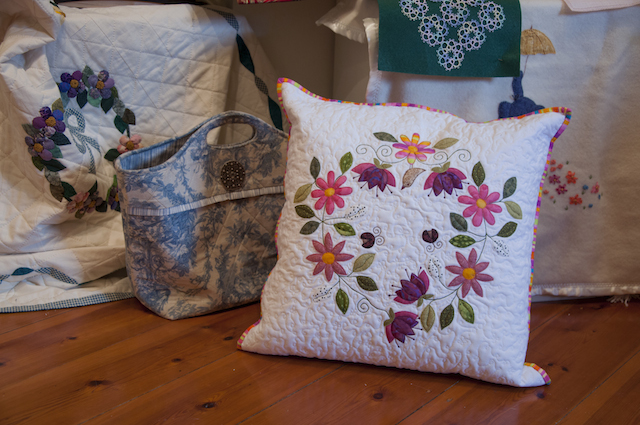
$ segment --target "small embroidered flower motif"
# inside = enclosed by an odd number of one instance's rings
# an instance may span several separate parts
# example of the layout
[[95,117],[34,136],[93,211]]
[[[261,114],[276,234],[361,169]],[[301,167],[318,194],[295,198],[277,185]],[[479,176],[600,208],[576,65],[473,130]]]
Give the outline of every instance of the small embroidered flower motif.
[[549,195],[549,190],[546,190],[546,188],[543,192],[543,194],[547,195],[548,193]]
[[550,170],[551,172],[555,172],[556,171],[556,167],[551,167]]
[[368,188],[371,189],[377,186],[383,193],[387,186],[395,187],[396,183],[395,178],[391,172],[382,167],[372,163],[364,163],[358,165],[351,170],[360,175],[358,182],[368,182]]
[[100,206],[104,201],[105,200],[100,197],[99,198],[99,194],[97,191],[88,196],[84,203],[84,207],[85,213],[90,213],[94,211],[95,211],[96,207]]
[[393,147],[401,150],[395,154],[395,157],[399,159],[407,159],[408,163],[413,164],[416,160],[422,161],[426,161],[428,157],[424,154],[431,154],[435,153],[435,150],[427,147],[432,143],[427,141],[419,142],[420,137],[418,133],[414,133],[411,140],[405,135],[400,136],[402,143],[393,143]]
[[359,237],[363,240],[362,246],[367,249],[373,247],[375,243],[375,235],[369,232],[365,232]]
[[575,195],[574,197],[570,197],[570,204],[573,205],[578,205],[582,204],[583,200],[581,199],[579,195]]
[[441,173],[434,172],[430,174],[425,183],[424,188],[426,190],[432,188],[437,197],[443,191],[450,195],[452,195],[454,189],[463,189],[462,180],[466,179],[466,177],[460,170],[453,168],[448,168],[447,170]]
[[568,171],[566,177],[568,185],[569,184],[575,184],[577,180],[577,179],[574,172]]
[[468,294],[471,288],[481,297],[483,296],[483,290],[479,282],[480,281],[488,282],[493,280],[493,277],[487,274],[481,273],[483,271],[489,266],[489,262],[476,263],[477,261],[477,254],[475,249],[472,249],[467,260],[461,252],[456,252],[456,258],[460,266],[447,266],[444,268],[452,273],[459,275],[449,283],[449,287],[462,285],[462,292],[461,294],[463,298]]
[[556,192],[560,195],[561,195],[567,192],[566,185],[560,185],[556,188]]
[[346,176],[342,175],[336,180],[334,171],[328,171],[327,180],[320,178],[316,179],[316,185],[321,189],[310,192],[313,198],[319,198],[315,205],[315,209],[319,210],[326,206],[326,211],[329,216],[334,212],[336,206],[340,208],[344,207],[345,203],[341,196],[345,196],[351,194],[353,190],[349,187],[340,188],[340,186],[346,182]]
[[37,117],[32,120],[32,123],[35,128],[45,132],[49,137],[57,132],[64,132],[66,127],[63,121],[63,115],[62,111],[57,110],[53,111],[48,107],[42,107],[39,112],[41,117]]
[[64,93],[67,93],[68,98],[73,98],[82,92],[86,91],[86,87],[82,79],[83,75],[81,71],[77,70],[71,74],[67,73],[64,73],[60,75],[61,82],[59,85],[59,90]]
[[492,213],[500,213],[503,209],[498,205],[493,204],[500,198],[500,194],[496,192],[489,194],[489,189],[487,185],[482,184],[479,189],[473,186],[469,186],[468,190],[471,195],[471,197],[463,195],[458,198],[459,202],[464,204],[471,205],[463,211],[463,216],[467,218],[473,216],[472,224],[477,227],[481,225],[483,220],[486,220],[488,224],[492,225],[495,224],[495,219]]
[[554,174],[549,177],[549,183],[552,184],[559,184],[561,181],[559,176],[555,174]]
[[118,190],[116,186],[112,186],[109,190],[107,196],[107,202],[112,211],[113,210],[119,211],[120,209],[119,195]]
[[404,304],[411,304],[415,302],[425,295],[429,288],[429,279],[425,271],[423,270],[417,275],[412,273],[409,280],[401,279],[401,289],[397,290],[394,301]]
[[599,190],[600,187],[598,182],[596,182],[592,187],[590,192],[594,194],[596,194],[600,191]]
[[101,98],[104,99],[109,99],[111,96],[111,89],[115,83],[113,79],[109,77],[109,71],[103,70],[96,75],[95,73],[87,78],[87,82],[90,88],[89,95],[95,99]]
[[555,165],[556,164],[556,160],[552,159],[550,162],[551,165]]
[[117,151],[121,154],[140,148],[141,139],[141,135],[133,134],[130,138],[125,135],[122,135],[119,140],[119,144],[117,147]]
[[89,197],[89,192],[81,192],[74,195],[67,205],[67,209],[68,213],[74,213],[78,211],[83,211],[85,206],[85,202]]
[[313,245],[317,252],[306,257],[307,260],[317,263],[312,275],[316,275],[324,271],[327,282],[332,280],[334,272],[339,275],[346,275],[347,273],[343,267],[338,263],[352,259],[355,256],[348,254],[343,254],[342,251],[346,242],[343,241],[334,246],[331,236],[328,232],[324,239],[324,243],[316,241],[312,241]]
[[563,164],[558,164],[557,166],[557,170],[558,168],[559,170],[563,168]]
[[39,157],[43,159],[41,160],[48,161],[53,158],[53,153],[50,151],[55,148],[55,143],[51,140],[45,137],[36,137],[34,140],[31,136],[26,136],[25,141],[28,147],[28,150],[32,157]]
[[389,343],[393,343],[394,339],[403,343],[405,342],[406,337],[415,335],[413,329],[418,323],[416,314],[405,311],[401,311],[394,314],[393,318],[386,321],[385,324],[385,332]]

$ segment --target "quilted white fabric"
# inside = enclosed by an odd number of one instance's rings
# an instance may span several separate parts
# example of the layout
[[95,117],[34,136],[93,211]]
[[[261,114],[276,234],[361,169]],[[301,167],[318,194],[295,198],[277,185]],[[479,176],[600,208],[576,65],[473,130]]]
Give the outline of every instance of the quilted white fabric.
[[[228,110],[244,111],[275,125],[279,111],[267,94],[274,93],[276,80],[271,66],[244,18],[236,16],[221,8],[214,10],[191,5],[134,5],[94,8],[57,7],[45,0],[4,2],[0,17],[0,201],[0,311],[20,311],[81,305],[133,296],[128,279],[110,274],[124,267],[124,240],[114,183],[113,157],[120,153],[180,135],[210,117]],[[232,141],[251,136],[251,128],[235,127],[227,133]]]
[[277,233],[278,261],[263,290],[261,322],[248,330],[239,342],[240,349],[266,354],[299,355],[463,375],[492,382],[517,386],[537,386],[550,382],[546,373],[534,364],[524,364],[528,340],[532,255],[541,181],[548,162],[550,147],[568,123],[570,112],[560,107],[516,119],[498,120],[482,124],[468,123],[453,115],[414,105],[374,105],[341,103],[317,97],[290,80],[281,80],[281,98],[291,125],[285,187],[285,201]]

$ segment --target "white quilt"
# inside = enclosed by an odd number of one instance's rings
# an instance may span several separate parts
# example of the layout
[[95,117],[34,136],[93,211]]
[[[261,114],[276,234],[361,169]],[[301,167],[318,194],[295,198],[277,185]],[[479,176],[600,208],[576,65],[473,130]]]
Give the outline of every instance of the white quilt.
[[[269,96],[275,94],[276,79],[271,66],[244,18],[235,16],[225,9],[213,10],[191,5],[132,5],[81,9],[55,5],[45,0],[16,0],[4,3],[0,16],[0,209],[0,312],[24,311],[75,306],[133,297],[129,281],[121,271],[125,267],[123,230],[114,183],[113,158],[120,153],[182,134],[206,119],[229,109],[247,112],[277,126],[281,125],[280,110]],[[239,128],[229,131],[229,137],[245,137],[248,129]]]

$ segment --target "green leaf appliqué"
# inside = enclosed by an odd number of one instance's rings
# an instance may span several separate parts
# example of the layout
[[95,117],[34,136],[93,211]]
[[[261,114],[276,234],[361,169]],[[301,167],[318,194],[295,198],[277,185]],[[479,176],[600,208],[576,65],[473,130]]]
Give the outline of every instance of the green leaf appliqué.
[[356,234],[355,230],[354,229],[350,224],[346,223],[337,223],[333,225],[335,226],[334,227],[338,232],[338,233],[344,236],[355,236]]
[[377,139],[381,141],[394,143],[398,143],[397,139],[395,137],[388,133],[384,132],[377,132],[373,134]]
[[310,173],[314,180],[318,178],[320,172],[321,166],[319,160],[315,157],[311,160],[310,167]]
[[297,214],[297,215],[303,218],[311,218],[315,217],[315,213],[313,211],[309,206],[303,205],[298,205],[294,207]]
[[472,173],[472,177],[475,183],[478,187],[484,182],[485,178],[485,172],[483,167],[481,163],[477,162],[473,168]]
[[444,138],[436,143],[433,147],[433,148],[438,149],[446,149],[456,144],[459,140],[460,139],[452,138]]
[[503,199],[511,196],[515,193],[517,186],[517,178],[515,177],[511,177],[505,182],[503,190]]
[[301,228],[300,233],[304,235],[309,235],[314,233],[318,228],[320,224],[319,222],[315,221],[309,221]]
[[440,316],[440,323],[441,329],[445,329],[447,327],[451,324],[453,320],[455,315],[455,311],[452,305],[450,304],[443,310]]
[[505,238],[510,236],[516,231],[517,227],[517,223],[513,222],[507,222],[501,229],[498,233],[497,236]]
[[465,248],[472,245],[476,243],[476,241],[472,238],[468,236],[464,235],[458,235],[449,240],[449,241],[452,245],[457,247],[460,248]]
[[506,207],[508,212],[513,218],[518,219],[522,219],[523,216],[522,213],[521,207],[516,203],[512,201],[504,201]]
[[467,302],[462,299],[459,299],[458,308],[459,312],[463,319],[469,323],[473,324],[475,319],[474,312],[474,311],[471,305]]
[[309,195],[311,191],[313,184],[314,183],[310,183],[302,186],[296,191],[294,198],[294,203],[299,203],[304,201]]
[[467,231],[468,227],[468,223],[464,217],[456,213],[450,213],[450,220],[454,228],[460,231]]
[[340,167],[342,174],[343,174],[348,171],[351,167],[353,163],[353,157],[351,153],[347,152],[348,153],[344,154],[340,160]]
[[371,278],[370,277],[362,276],[357,276],[356,279],[358,284],[363,290],[370,291],[377,291],[378,289],[376,282]]
[[420,316],[421,325],[426,332],[429,332],[432,328],[436,320],[436,316],[434,308],[429,304],[422,312]]
[[349,306],[349,298],[347,294],[344,290],[340,289],[338,289],[335,299],[337,305],[341,312],[345,315],[348,310]]
[[375,258],[375,253],[368,253],[360,256],[354,261],[353,272],[355,273],[364,271],[368,269],[372,264]]

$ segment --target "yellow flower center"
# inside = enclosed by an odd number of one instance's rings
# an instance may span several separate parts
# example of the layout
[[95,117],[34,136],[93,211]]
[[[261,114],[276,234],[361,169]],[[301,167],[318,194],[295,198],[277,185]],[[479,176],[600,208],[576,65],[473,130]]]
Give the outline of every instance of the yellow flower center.
[[479,208],[484,209],[487,205],[486,201],[482,199],[478,199],[476,202],[476,204]]
[[96,84],[96,88],[99,89],[103,89],[104,87],[104,82],[100,81],[99,80]]
[[126,149],[130,151],[135,149],[135,145],[132,141],[128,141],[125,146],[126,146]]
[[52,127],[56,125],[56,119],[52,116],[48,118],[47,118],[45,122],[47,126]]
[[35,143],[33,147],[34,151],[38,152],[39,153],[43,151],[44,149],[43,145],[39,143]]
[[408,152],[414,154],[418,153],[418,148],[415,146],[409,146],[407,149]]
[[79,85],[79,81],[74,79],[72,79],[69,83],[72,88],[77,88]]
[[335,255],[329,252],[322,254],[322,261],[326,264],[332,265],[335,261]]
[[476,275],[476,271],[472,268],[465,268],[463,271],[462,275],[465,279],[470,280],[474,279]]
[[119,202],[119,194],[120,193],[116,192],[115,197],[115,201]]
[[90,202],[89,207],[91,208],[95,207],[96,201],[94,200]]
[[326,197],[330,197],[334,195],[335,193],[335,189],[333,188],[329,188],[325,190],[324,193]]

